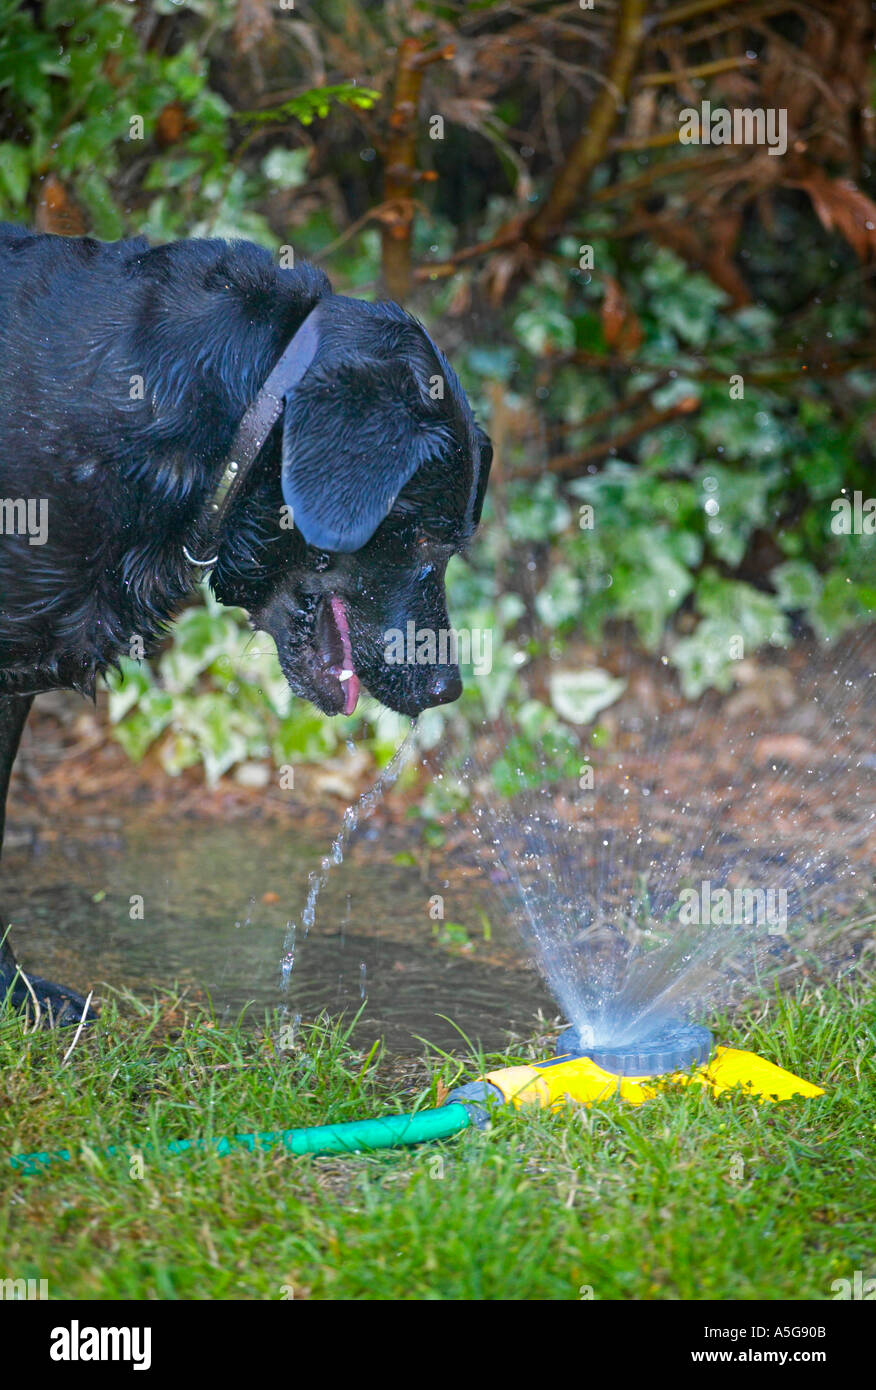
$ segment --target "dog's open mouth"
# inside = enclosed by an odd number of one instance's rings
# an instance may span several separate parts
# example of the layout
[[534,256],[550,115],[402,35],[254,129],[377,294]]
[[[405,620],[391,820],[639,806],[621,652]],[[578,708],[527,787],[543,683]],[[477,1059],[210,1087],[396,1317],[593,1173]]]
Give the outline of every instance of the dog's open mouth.
[[354,668],[347,611],[343,600],[336,595],[322,598],[317,612],[313,640],[316,657],[322,680],[322,692],[335,713],[352,714],[356,708],[361,684]]

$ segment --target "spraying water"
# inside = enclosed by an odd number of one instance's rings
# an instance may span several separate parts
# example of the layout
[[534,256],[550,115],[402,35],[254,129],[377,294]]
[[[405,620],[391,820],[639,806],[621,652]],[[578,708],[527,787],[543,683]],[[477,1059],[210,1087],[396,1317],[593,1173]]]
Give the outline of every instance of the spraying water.
[[[850,964],[844,949],[845,930],[873,906],[876,782],[872,770],[876,676],[860,642],[820,676],[800,674],[793,711],[770,733],[770,718],[724,719],[718,737],[702,728],[707,702],[645,717],[633,701],[618,707],[610,748],[570,760],[569,743],[546,737],[537,763],[507,756],[521,742],[503,722],[484,726],[475,751],[449,761],[448,772],[468,786],[474,827],[491,880],[501,890],[502,910],[516,916],[549,987],[585,1046],[637,1044],[674,1020],[692,1020],[802,969],[810,974]],[[504,795],[496,795],[496,766],[501,766]]]
[[[499,719],[472,734],[463,727],[456,751],[449,733],[434,760],[436,780],[462,783],[486,881],[501,895],[501,912],[517,922],[552,993],[584,1046],[624,1046],[641,1042],[677,1020],[701,1021],[706,1013],[803,971],[812,975],[849,965],[845,932],[873,908],[876,831],[876,760],[873,742],[876,678],[864,637],[823,670],[796,672],[789,706],[761,709],[750,701],[737,712],[708,700],[647,710],[641,700],[624,698],[612,711],[611,737],[601,747],[584,735],[535,741]],[[411,732],[377,780],[345,813],[339,833],[311,878],[300,922],[307,936],[329,873],[342,863],[349,840],[396,781],[415,747]],[[295,959],[297,923],[289,922],[281,976],[287,988]]]
[[[368,819],[383,799],[387,790],[393,786],[411,757],[413,746],[413,723],[411,729],[372,787],[366,790],[344,813],[341,827],[318,868],[309,875],[307,896],[301,919],[305,937],[314,925],[318,898],[333,868],[342,865],[347,845],[360,824]],[[281,968],[281,982],[284,991],[288,990],[289,983],[295,960],[297,924],[290,920],[285,938]],[[365,995],[364,966],[362,966],[361,995]]]

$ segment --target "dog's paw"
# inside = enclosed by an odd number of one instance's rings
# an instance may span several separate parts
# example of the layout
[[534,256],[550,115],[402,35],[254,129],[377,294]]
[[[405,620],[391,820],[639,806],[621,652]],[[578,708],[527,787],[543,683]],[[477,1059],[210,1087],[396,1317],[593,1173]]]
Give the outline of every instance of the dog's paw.
[[2,1007],[4,992],[7,1006],[25,1013],[32,1025],[53,1028],[75,1026],[84,1018],[86,1024],[95,1022],[98,1016],[83,996],[71,989],[36,976],[23,977],[19,971],[10,989],[4,991],[0,985],[0,1007]]

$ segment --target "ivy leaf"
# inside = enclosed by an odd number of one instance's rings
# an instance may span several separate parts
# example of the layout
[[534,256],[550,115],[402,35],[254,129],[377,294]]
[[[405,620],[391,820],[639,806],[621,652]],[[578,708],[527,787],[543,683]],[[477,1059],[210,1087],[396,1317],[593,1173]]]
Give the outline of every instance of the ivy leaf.
[[575,345],[575,327],[571,319],[559,309],[540,307],[521,311],[514,320],[514,332],[519,340],[534,357],[542,357],[548,351],[570,351]]
[[548,628],[557,628],[578,618],[583,604],[583,587],[580,580],[567,565],[557,564],[554,568],[548,582],[536,597],[535,604],[537,615]]
[[27,151],[23,146],[10,142],[2,142],[0,146],[0,186],[14,207],[19,208],[25,204],[29,188],[31,172],[30,159]]
[[661,638],[667,618],[678,609],[693,587],[693,578],[687,566],[676,558],[674,542],[668,532],[649,532],[642,527],[625,537],[621,550],[625,562],[615,568],[613,589],[618,613],[632,620],[644,644],[651,650],[655,649]]
[[269,152],[262,161],[261,169],[265,177],[272,183],[284,188],[292,188],[299,187],[307,181],[307,167],[311,153],[306,148],[288,149],[277,147]]
[[735,626],[735,631],[742,640],[746,654],[766,643],[785,647],[791,639],[787,619],[775,597],[741,581],[725,580],[714,571],[708,570],[702,574],[697,590],[697,606],[705,616],[728,621]]
[[733,643],[739,639],[738,625],[728,617],[713,617],[702,620],[692,635],[677,642],[671,651],[671,661],[679,672],[683,693],[687,699],[697,699],[706,689],[714,688],[726,694],[733,684],[737,658]]
[[78,182],[76,192],[89,213],[91,230],[95,236],[108,241],[118,239],[124,235],[124,222],[115,202],[108,182],[96,169],[92,169]]
[[803,610],[807,612],[819,602],[824,588],[823,580],[813,565],[802,560],[790,560],[774,568],[770,577],[776,589],[778,600],[782,607],[787,611]]
[[616,701],[626,687],[626,681],[615,677],[600,668],[582,668],[574,671],[556,671],[550,676],[549,685],[551,702],[556,713],[569,722],[578,725],[592,723],[599,712]]

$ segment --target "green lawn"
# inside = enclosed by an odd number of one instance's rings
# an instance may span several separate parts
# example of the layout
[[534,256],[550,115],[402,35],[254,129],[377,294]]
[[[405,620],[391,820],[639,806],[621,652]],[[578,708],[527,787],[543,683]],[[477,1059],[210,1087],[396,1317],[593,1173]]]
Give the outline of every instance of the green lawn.
[[[61,1066],[73,1034],[26,1034],[18,1017],[0,1016],[0,1278],[44,1278],[56,1298],[146,1298],[579,1299],[591,1288],[595,1298],[825,1299],[834,1279],[873,1276],[876,1089],[873,1070],[874,1014],[872,991],[860,982],[781,999],[719,1030],[724,1041],[753,1049],[827,1088],[824,1098],[764,1106],[738,1093],[715,1100],[696,1088],[674,1089],[636,1109],[616,1102],[590,1111],[499,1113],[489,1131],[469,1131],[443,1144],[379,1155],[313,1159],[279,1152],[165,1156],[147,1149],[143,1177],[133,1176],[127,1159],[100,1157],[101,1147],[329,1122],[435,1104],[437,1084],[454,1080],[460,1068],[442,1056],[408,1066],[355,1053],[330,1026],[304,1030],[293,1052],[279,1058],[263,1030],[215,1027],[209,1016],[167,997],[147,1011],[110,1006]],[[75,1150],[75,1161],[33,1178],[13,1171],[9,1154],[61,1147]],[[546,1053],[542,1050],[486,1060],[493,1065]],[[463,1078],[478,1074],[478,1059],[470,1059]]]

